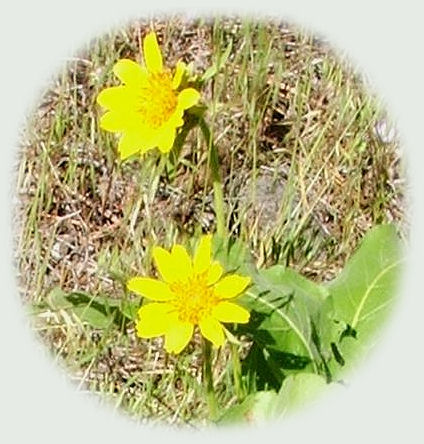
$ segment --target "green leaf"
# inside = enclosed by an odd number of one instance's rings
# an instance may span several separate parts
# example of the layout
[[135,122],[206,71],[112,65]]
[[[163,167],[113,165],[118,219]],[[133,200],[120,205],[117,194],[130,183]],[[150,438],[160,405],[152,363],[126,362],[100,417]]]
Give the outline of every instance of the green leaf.
[[242,374],[245,375],[245,379],[248,392],[251,393],[260,390],[266,390],[273,389],[278,391],[286,373],[304,370],[310,364],[311,360],[306,357],[300,356],[290,353],[279,351],[260,343],[257,341],[251,347],[247,356],[242,363]]
[[[340,275],[327,286],[330,296],[324,308],[320,328],[320,335],[324,340],[332,342],[334,358],[332,364],[332,374],[341,374],[343,360],[345,364],[343,370],[348,369],[355,360],[365,357],[378,340],[378,336],[382,325],[393,305],[398,284],[402,260],[400,242],[395,229],[392,225],[380,225],[370,230],[364,238],[358,250],[349,260]],[[338,352],[342,359],[336,359]]]
[[316,313],[320,306],[325,300],[329,294],[326,288],[304,277],[292,269],[279,265],[260,271],[255,280],[255,282],[264,289],[267,290],[279,292],[291,293],[301,296],[313,313]]
[[233,42],[231,39],[227,47],[220,58],[219,59],[219,64],[218,62],[219,69],[224,66],[228,59],[231,53],[232,49]]
[[238,271],[239,272],[246,271],[246,269],[253,270],[253,260],[249,248],[245,243],[238,239],[230,238],[223,239],[216,236],[213,237],[213,255],[214,259],[219,261],[226,272],[232,272]]
[[242,362],[242,373],[246,382],[246,387],[249,394],[260,390],[267,390],[271,389],[278,390],[284,377],[282,370],[264,345],[254,342],[251,347],[247,356]]
[[80,321],[88,324],[94,328],[103,329],[109,328],[113,322],[121,325],[123,315],[131,320],[135,319],[135,314],[139,305],[136,301],[124,301],[117,299],[99,296],[94,297],[87,293],[83,292],[73,292],[67,293],[59,287],[54,287],[47,296],[47,300],[49,307],[53,310],[65,310],[73,314],[78,317]]
[[122,314],[132,321],[137,321],[138,311],[141,306],[141,298],[137,298],[136,300],[128,300],[122,301],[121,308]]
[[228,45],[224,52],[220,55],[215,63],[206,70],[202,76],[201,75],[200,81],[202,84],[215,76],[221,69],[224,66],[228,59],[231,53],[232,47],[232,40],[231,40]]
[[65,296],[65,299],[71,303],[70,311],[71,311],[79,318],[81,322],[84,322],[95,328],[104,329],[108,328],[114,320],[114,313],[119,304],[119,300],[113,300],[110,298],[94,297],[87,293],[83,292],[71,292]]
[[237,326],[238,332],[246,334],[251,337],[254,343],[242,365],[242,369],[250,392],[254,390],[274,388],[278,391],[285,376],[291,373],[307,370],[317,372],[325,372],[324,363],[316,344],[315,324],[319,319],[320,308],[329,294],[325,288],[305,278],[296,272],[280,265],[276,265],[266,270],[251,273],[254,284],[245,294],[238,298],[238,302],[250,309],[251,317],[248,324]]
[[201,77],[201,79],[200,79],[202,83],[205,82],[210,79],[216,75],[218,71],[216,63],[207,69]]
[[66,299],[66,295],[68,294],[59,287],[55,287],[48,293],[47,298],[47,302],[51,308],[51,309],[55,310],[66,309],[72,307],[72,303]]
[[309,373],[299,373],[297,374],[289,375],[284,381],[278,394],[273,403],[271,414],[274,417],[282,418],[288,413],[292,412],[307,405],[311,405],[327,386],[326,380],[320,375]]
[[320,375],[309,373],[297,373],[299,374],[290,375],[285,379],[278,393],[274,391],[260,391],[248,395],[243,402],[227,409],[218,421],[221,425],[239,422],[245,422],[257,424],[272,419],[280,419],[293,412],[305,406],[312,405],[327,386],[325,379]]
[[113,321],[113,318],[105,313],[94,307],[89,305],[85,306],[77,306],[73,307],[72,311],[82,322],[86,322],[91,326],[95,328],[101,329],[105,329],[109,327]]
[[387,311],[394,296],[394,291],[397,286],[399,267],[401,262],[400,258],[399,243],[394,227],[386,225],[377,227],[369,232],[363,241],[359,249],[351,258],[342,272],[328,287],[334,302],[334,314],[337,319],[341,319],[353,329],[359,329],[363,332],[373,328],[376,318]]
[[243,402],[227,409],[217,422],[220,425],[225,425],[242,422],[253,423],[258,423],[270,419],[273,411],[274,405],[277,395],[275,391],[260,391],[247,396]]
[[323,287],[308,280],[297,273],[280,265],[277,265],[266,270],[260,270],[254,278],[254,286],[238,300],[252,310],[262,316],[260,322],[253,326],[254,339],[258,339],[265,345],[279,351],[305,357],[313,361],[318,357],[312,337],[312,323],[314,316],[317,316],[321,305],[327,296],[327,292]]

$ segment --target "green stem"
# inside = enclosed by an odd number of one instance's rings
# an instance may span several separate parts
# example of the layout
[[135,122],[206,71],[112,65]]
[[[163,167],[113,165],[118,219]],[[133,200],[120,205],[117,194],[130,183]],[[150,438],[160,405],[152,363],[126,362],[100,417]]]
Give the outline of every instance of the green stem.
[[239,355],[238,350],[236,344],[231,343],[232,364],[233,368],[233,375],[235,386],[236,395],[238,399],[238,401],[242,401],[244,398],[244,389],[242,380],[241,367]]
[[217,222],[217,233],[219,237],[224,238],[226,235],[226,228],[225,209],[223,193],[223,189],[219,166],[219,158],[217,149],[213,141],[210,129],[203,118],[202,116],[199,120],[199,125],[208,146],[210,154],[210,161],[209,163],[212,175],[214,195],[214,206]]
[[165,169],[168,159],[168,155],[166,154],[161,154],[157,168],[152,169],[152,174],[153,178],[150,181],[151,185],[149,189],[149,203],[153,202],[154,199],[157,191],[160,180],[160,178]]
[[189,133],[197,124],[197,118],[191,117],[186,122],[182,129],[177,135],[175,139],[173,147],[169,154],[169,159],[174,169],[177,167],[178,161],[182,148]]
[[213,422],[217,417],[218,411],[218,407],[214,389],[212,370],[211,361],[211,344],[203,337],[203,381],[206,392],[207,401],[210,415],[210,418]]

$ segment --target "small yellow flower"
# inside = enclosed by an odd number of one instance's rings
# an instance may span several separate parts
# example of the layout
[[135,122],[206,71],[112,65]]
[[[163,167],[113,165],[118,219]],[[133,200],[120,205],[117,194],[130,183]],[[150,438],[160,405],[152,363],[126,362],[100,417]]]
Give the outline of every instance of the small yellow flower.
[[145,66],[141,66],[132,60],[126,59],[119,60],[114,66],[113,71],[123,84],[119,86],[107,88],[100,92],[97,98],[97,102],[108,110],[101,118],[100,125],[104,130],[122,133],[118,148],[122,160],[138,152],[143,153],[158,146],[162,153],[170,152],[176,136],[176,128],[183,126],[183,112],[197,103],[200,97],[199,92],[191,87],[178,91],[186,67],[184,63],[179,61],[176,66],[176,70],[173,77],[168,69],[163,67],[162,57],[154,31],[150,32],[143,41],[143,49]]
[[137,333],[140,338],[149,338],[165,335],[165,349],[169,352],[178,353],[182,351],[191,339],[196,324],[200,329],[201,334],[215,345],[220,346],[224,343],[225,339],[224,331],[221,323],[247,323],[249,319],[249,312],[241,306],[228,301],[242,293],[250,283],[251,278],[233,274],[222,277],[223,269],[219,262],[211,260],[211,235],[203,236],[192,260],[185,249],[182,245],[174,245],[170,253],[159,246],[153,249],[153,257],[162,280],[140,277],[133,277],[127,284],[128,289],[156,302],[150,302],[142,306],[138,311]]

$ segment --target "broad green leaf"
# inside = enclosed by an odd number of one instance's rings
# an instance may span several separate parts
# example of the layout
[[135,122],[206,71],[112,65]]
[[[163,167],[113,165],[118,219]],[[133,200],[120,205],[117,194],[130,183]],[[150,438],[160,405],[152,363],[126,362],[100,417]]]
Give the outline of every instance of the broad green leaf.
[[332,347],[332,344],[338,341],[342,333],[345,329],[346,325],[344,322],[334,319],[333,315],[334,313],[334,301],[330,294],[321,306],[320,313],[318,314],[316,339],[317,345],[323,358],[327,362],[334,358]]
[[290,413],[301,408],[313,404],[322,392],[327,386],[325,379],[317,374],[307,373],[297,373],[299,374],[290,375],[285,379],[278,393],[274,391],[260,391],[250,394],[243,402],[228,409],[219,419],[218,424],[229,424],[239,422],[245,422],[257,424],[269,420],[281,419]]
[[278,394],[274,401],[271,416],[280,418],[284,417],[286,414],[305,406],[311,405],[327,386],[326,380],[320,375],[309,373],[299,373],[297,374],[289,375],[284,381]]
[[255,285],[240,298],[241,302],[253,311],[263,315],[259,325],[254,325],[254,340],[259,338],[261,342],[274,349],[283,352],[306,357],[312,361],[318,358],[312,338],[312,320],[317,314],[327,294],[324,288],[306,279],[297,273],[280,265],[277,265],[266,270],[261,270],[254,278]]
[[[323,312],[320,332],[322,339],[333,341],[333,349],[343,357],[338,361],[345,361],[345,369],[349,368],[354,360],[365,356],[378,340],[378,335],[382,325],[393,305],[397,290],[400,271],[402,261],[400,243],[394,227],[390,225],[382,225],[373,228],[365,236],[358,250],[348,261],[345,267],[338,277],[328,285],[330,297]],[[342,368],[338,363],[332,362],[332,372],[338,374]]]
[[334,314],[337,319],[341,319],[353,328],[363,331],[373,329],[373,325],[382,312],[387,312],[394,297],[398,279],[398,274],[401,261],[400,256],[399,241],[394,227],[386,225],[377,227],[368,233],[357,252],[351,258],[342,272],[328,287],[334,302]]
[[241,403],[231,407],[227,410],[224,413],[217,422],[220,425],[225,425],[243,422],[244,423],[259,423],[271,419],[273,412],[274,405],[277,395],[275,391],[258,391],[258,392],[248,395],[245,400]]
[[254,342],[247,357],[243,363],[243,372],[250,390],[265,389],[273,388],[278,390],[284,377],[291,373],[307,370],[317,372],[324,372],[323,363],[314,337],[315,331],[315,325],[318,321],[320,309],[328,294],[325,288],[306,279],[296,272],[279,265],[252,274],[254,285],[243,294],[237,301],[250,309],[251,317],[250,321],[246,326],[238,325],[238,331],[249,335]]
[[89,305],[85,306],[77,306],[73,307],[72,311],[82,322],[86,322],[91,326],[95,328],[101,329],[105,329],[109,327],[113,321],[113,317],[92,306]]
[[131,301],[124,302],[119,299],[115,299],[106,297],[98,296],[94,297],[87,293],[83,292],[75,292],[67,293],[58,287],[54,287],[47,296],[47,302],[52,310],[65,310],[72,313],[79,318],[80,321],[86,323],[95,328],[104,329],[109,328],[113,321],[121,325],[122,314],[131,319],[133,319],[135,308]]
[[265,289],[292,293],[299,295],[304,299],[313,313],[316,313],[320,306],[328,296],[328,290],[324,287],[304,277],[292,269],[279,265],[260,271],[255,279],[256,283]]
[[292,372],[301,371],[305,369],[311,362],[309,358],[289,353],[276,350],[259,343],[257,340],[251,347],[247,356],[242,363],[242,372],[245,376],[245,380],[248,392],[251,393],[260,390],[266,390],[273,389],[278,391],[284,378],[285,374]]
[[67,294],[65,291],[64,291],[59,287],[55,287],[48,293],[47,298],[47,302],[52,309],[55,310],[65,309],[70,308],[72,307],[72,303],[66,298]]
[[114,319],[114,310],[111,309],[113,305],[115,309],[118,302],[119,305],[119,301],[115,302],[112,300],[107,298],[95,297],[83,292],[71,292],[65,296],[66,300],[70,302],[73,305],[68,309],[72,312],[79,318],[81,322],[85,322],[95,328],[104,329],[110,326]]

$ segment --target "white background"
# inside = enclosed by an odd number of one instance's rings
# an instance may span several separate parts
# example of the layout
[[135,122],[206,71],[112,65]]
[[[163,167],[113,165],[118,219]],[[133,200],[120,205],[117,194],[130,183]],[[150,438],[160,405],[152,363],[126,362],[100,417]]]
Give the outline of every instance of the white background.
[[16,161],[16,143],[26,113],[55,70],[85,42],[122,21],[144,15],[149,11],[147,3],[140,1],[42,1],[26,2],[19,0],[2,7],[0,32],[1,58],[0,78],[1,166],[2,240],[2,286],[0,310],[1,369],[0,390],[1,421],[0,434],[4,443],[141,442],[162,437],[187,442],[197,441],[250,442],[276,439],[280,442],[361,442],[424,442],[422,429],[423,413],[423,340],[422,327],[424,293],[421,286],[423,238],[423,131],[424,127],[423,98],[423,11],[419,1],[406,0],[394,2],[362,0],[340,1],[216,1],[207,9],[199,2],[181,1],[177,3],[155,0],[156,12],[185,12],[190,14],[223,12],[265,14],[288,19],[323,35],[337,47],[347,51],[358,70],[365,73],[386,103],[401,132],[408,162],[413,199],[413,224],[408,266],[403,285],[401,301],[378,350],[353,376],[349,389],[321,401],[315,409],[299,414],[289,421],[264,428],[211,430],[203,433],[171,433],[167,430],[136,427],[123,417],[97,405],[88,395],[77,393],[47,355],[44,347],[34,340],[18,300],[12,263],[11,210],[15,188],[13,172]]

